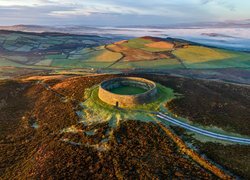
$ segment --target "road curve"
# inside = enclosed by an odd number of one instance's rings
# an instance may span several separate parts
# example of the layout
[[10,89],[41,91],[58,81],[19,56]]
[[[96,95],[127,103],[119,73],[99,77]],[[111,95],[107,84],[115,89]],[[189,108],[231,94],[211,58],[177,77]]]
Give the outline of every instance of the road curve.
[[162,120],[167,121],[171,123],[179,126],[183,128],[199,134],[210,137],[221,140],[233,142],[239,143],[246,144],[250,145],[250,139],[245,138],[241,138],[232,136],[224,135],[212,132],[199,128],[193,126],[186,123],[180,121],[160,112],[159,112],[155,115]]

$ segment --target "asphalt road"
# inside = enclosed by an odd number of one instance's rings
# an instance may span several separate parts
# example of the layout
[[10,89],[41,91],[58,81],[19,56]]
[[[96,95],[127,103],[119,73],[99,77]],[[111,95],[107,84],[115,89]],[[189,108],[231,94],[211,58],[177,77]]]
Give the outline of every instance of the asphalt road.
[[183,128],[199,134],[210,137],[217,139],[226,141],[239,143],[246,144],[250,145],[250,139],[245,138],[241,138],[232,136],[224,135],[212,132],[199,128],[193,126],[186,123],[180,121],[164,114],[159,112],[155,115],[162,120],[166,121],[181,127]]

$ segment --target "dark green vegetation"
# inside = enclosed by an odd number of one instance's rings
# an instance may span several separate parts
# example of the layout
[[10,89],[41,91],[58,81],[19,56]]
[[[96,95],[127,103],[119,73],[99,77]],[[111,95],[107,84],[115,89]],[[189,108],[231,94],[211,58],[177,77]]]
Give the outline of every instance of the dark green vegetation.
[[[0,176],[2,179],[53,178],[57,179],[64,178],[99,178],[107,178],[111,179],[124,178],[140,178],[144,177],[151,178],[188,178],[195,177],[203,179],[215,177],[199,166],[189,158],[183,155],[173,141],[154,123],[145,123],[133,121],[126,121],[122,123],[116,128],[111,130],[107,123],[94,124],[87,126],[78,122],[78,118],[75,112],[79,107],[78,102],[84,100],[82,95],[83,89],[92,87],[93,85],[113,76],[79,77],[69,77],[65,76],[60,79],[46,79],[42,85],[34,81],[3,81],[0,87],[0,94],[3,101],[1,106],[0,117],[1,132],[0,135],[0,159],[1,163],[0,170]],[[76,131],[64,132],[61,130],[72,126],[72,124],[77,124],[75,127]],[[37,130],[31,126],[35,123],[39,124]],[[45,84],[50,86],[52,90],[46,90]],[[65,101],[65,98],[70,98],[70,101]]]
[[249,53],[237,52],[204,46],[190,42],[178,39],[174,39],[170,38],[164,39],[149,37],[144,37],[140,38],[132,39],[127,41],[122,41],[105,47],[110,50],[115,52],[119,52],[124,54],[124,58],[118,61],[108,68],[116,68],[120,69],[124,68],[147,69],[202,69],[225,68],[235,67],[240,68],[250,68],[249,59]]
[[250,150],[250,146],[246,145],[232,144],[226,144],[228,145],[217,143],[209,142],[205,142],[203,143],[198,141],[191,136],[193,135],[188,135],[185,130],[179,127],[173,126],[171,126],[171,127],[177,135],[178,135],[183,139],[194,146],[198,151],[200,154],[204,155],[208,158],[214,162],[221,165],[225,169],[229,171],[233,172],[239,176],[239,178],[244,179],[249,179],[250,177],[250,173],[249,169],[250,165],[250,156],[249,154]]
[[232,51],[209,47],[204,46],[183,40],[170,38],[165,39],[148,37],[137,38],[129,40],[118,41],[120,37],[106,37],[52,33],[28,33],[9,31],[0,31],[0,79],[4,79],[27,74],[58,73],[70,74],[99,73],[115,73],[132,71],[141,72],[149,72],[171,73],[193,78],[212,79],[216,79],[240,83],[250,83],[250,58],[249,53]]
[[[210,179],[215,177],[199,166],[192,160],[180,153],[178,146],[154,123],[146,123],[134,121],[122,121],[113,129],[106,123],[87,125],[79,123],[79,118],[75,112],[81,109],[79,102],[84,101],[83,93],[85,89],[110,78],[118,77],[115,75],[105,75],[84,77],[78,76],[62,76],[58,79],[54,76],[44,77],[43,83],[38,83],[43,77],[33,77],[34,80],[9,80],[1,81],[0,90],[1,103],[0,109],[0,175],[2,179],[52,178],[56,179],[63,178],[107,178],[114,179],[122,177],[126,179],[133,178],[190,178]],[[244,117],[249,117],[248,98],[249,91],[248,87],[234,85],[208,81],[162,75],[140,75],[146,78],[153,80],[175,90],[175,92],[183,94],[183,98],[173,100],[166,105],[171,108],[174,103],[175,107],[170,110],[181,116],[185,116],[200,124],[207,125],[214,125],[243,134],[249,134],[249,124]],[[224,146],[211,143],[196,145],[207,156],[233,173],[242,177],[248,177],[247,164],[243,169],[244,161],[250,160],[248,147],[242,147],[241,151],[236,150],[238,146]],[[210,114],[205,111],[212,111],[215,106],[219,111],[213,110],[213,115],[221,118],[210,118]],[[182,104],[186,104],[187,110],[183,112]],[[186,111],[194,113],[195,117],[185,113]],[[63,129],[71,127],[72,131],[62,131]],[[37,130],[33,125],[38,124]],[[48,84],[52,89],[46,88]],[[137,73],[131,76],[139,76]],[[233,113],[237,113],[237,119]],[[222,147],[225,151],[218,149]],[[194,106],[198,101],[199,105]],[[235,163],[230,163],[230,159]],[[238,95],[235,97],[236,90]]]
[[222,82],[211,81],[190,79],[173,77],[171,78],[166,78],[166,76],[156,75],[143,75],[143,77],[159,82],[167,87],[174,89],[177,93],[182,94],[183,98],[174,99],[173,101],[169,102],[167,106],[170,110],[172,112],[180,117],[186,118],[195,123],[207,126],[214,126],[219,127],[227,131],[232,132],[238,133],[250,136],[250,126],[249,121],[250,113],[249,109],[250,105],[250,95],[249,97],[250,88],[249,86],[229,84]]
[[[18,79],[0,81],[0,179],[37,179],[41,178],[50,179],[70,178],[115,179],[123,177],[127,179],[152,178],[166,179],[179,178],[189,179],[195,177],[202,179],[216,178],[180,152],[178,147],[156,124],[133,121],[119,121],[113,129],[106,123],[87,125],[79,122],[79,117],[76,112],[82,112],[82,107],[78,105],[85,100],[83,95],[85,90],[109,78],[117,77],[119,75],[106,75],[82,77],[74,74],[81,74],[93,72],[104,73],[124,72],[133,76],[141,76],[154,81],[172,89],[181,96],[165,104],[172,113],[188,119],[196,124],[201,125],[221,128],[229,132],[250,136],[250,95],[249,86],[229,84],[221,81],[226,81],[250,84],[249,53],[231,51],[208,47],[177,39],[163,39],[146,37],[113,43],[118,39],[95,36],[86,36],[52,33],[27,33],[4,31],[0,31],[0,75],[4,78],[22,76]],[[239,176],[249,180],[249,146],[227,145],[211,143],[202,143],[183,135],[185,132],[178,130],[177,134],[195,146],[210,159]],[[118,93],[138,93],[139,89],[118,89]],[[148,74],[149,72],[168,73],[173,75],[164,75]],[[158,101],[148,105],[156,108]],[[105,107],[97,101],[96,107]],[[96,93],[90,98],[98,98]],[[208,81],[204,79],[212,79],[216,81]],[[48,76],[34,76],[36,75],[50,75]],[[146,74],[137,74],[142,71]]]
[[111,92],[116,94],[127,95],[131,95],[140,94],[146,92],[146,90],[142,88],[138,87],[128,86],[122,86],[115,88],[111,89]]
[[249,53],[231,51],[211,47],[207,47],[183,40],[169,38],[165,39],[145,37],[115,42],[121,39],[116,37],[110,38],[97,36],[77,35],[54,33],[28,33],[9,31],[0,31],[0,67],[5,67],[7,66],[23,68],[44,69],[50,70],[57,69],[68,69],[73,68],[99,70],[112,70],[110,71],[129,69],[143,69],[158,70],[181,69],[202,69],[235,68],[239,68],[250,69]]
[[[139,105],[136,106],[131,109],[128,108],[127,111],[122,111],[122,113],[129,115],[133,114],[133,109],[134,110],[139,110],[139,112],[134,112],[135,113],[140,117],[137,117],[141,120],[146,119],[144,118],[148,119],[147,114],[145,117],[145,111],[159,111],[160,108],[163,102],[169,101],[174,98],[176,94],[175,94],[173,89],[169,88],[166,87],[159,84],[156,84],[157,88],[157,92],[156,99],[155,99],[151,102]],[[100,100],[98,91],[99,91],[98,85],[93,87],[95,88],[91,88],[86,91],[85,92],[86,97],[89,98],[89,101],[86,101],[86,105],[87,109],[91,109],[91,110],[96,112],[102,116],[104,117],[107,113],[108,112],[114,115],[118,110],[118,114],[121,114],[121,110],[119,109],[114,108],[114,106],[108,104]],[[144,110],[141,113],[140,110]],[[131,119],[133,118],[128,118]]]
[[[88,59],[96,57],[103,58],[98,55],[105,53],[103,48],[99,47],[100,45],[111,43],[118,40],[118,38],[109,38],[97,36],[83,35],[76,35],[56,33],[28,33],[9,31],[0,31],[0,66],[11,66],[16,67],[31,68],[50,69],[55,66],[64,67],[73,67],[73,65],[84,68],[90,67],[83,64],[85,63],[81,64],[82,59]],[[91,64],[91,60],[87,62]],[[63,66],[59,66],[61,62]]]
[[249,154],[250,150],[250,146],[236,145],[224,145],[216,143],[197,143],[196,146],[200,149],[200,153],[204,154],[208,157],[215,162],[216,162],[226,168],[226,169],[234,171],[236,174],[240,175],[242,179],[250,179],[250,170],[249,172],[250,163]]

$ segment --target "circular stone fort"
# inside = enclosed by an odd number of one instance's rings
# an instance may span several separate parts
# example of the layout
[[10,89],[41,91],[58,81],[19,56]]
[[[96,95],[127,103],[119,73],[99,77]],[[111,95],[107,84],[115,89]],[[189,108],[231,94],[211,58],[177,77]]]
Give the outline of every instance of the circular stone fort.
[[152,81],[143,78],[131,77],[118,77],[120,78],[116,78],[105,81],[100,84],[99,89],[98,95],[101,100],[106,103],[117,107],[123,107],[121,108],[132,107],[144,104],[149,103],[155,99],[157,94],[157,89],[156,84]]

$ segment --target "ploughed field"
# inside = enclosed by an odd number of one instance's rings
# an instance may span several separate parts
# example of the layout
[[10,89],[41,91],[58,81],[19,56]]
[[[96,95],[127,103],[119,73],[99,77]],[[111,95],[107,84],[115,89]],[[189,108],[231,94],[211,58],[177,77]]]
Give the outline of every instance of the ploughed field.
[[[114,179],[121,178],[129,179],[140,178],[181,178],[218,179],[212,172],[207,170],[182,152],[178,145],[154,122],[149,123],[132,120],[121,121],[116,128],[110,128],[109,122],[87,125],[79,122],[79,118],[76,112],[81,108],[80,103],[85,100],[83,94],[84,90],[110,78],[118,77],[118,75],[78,76],[69,75],[51,75],[47,76],[35,76],[1,81],[0,86],[0,163],[0,175],[1,179],[53,178],[57,179],[64,178],[93,178],[97,179],[104,178]],[[249,87],[222,83],[163,75],[140,75],[173,89],[184,96],[165,104],[172,111],[180,116],[187,117],[200,124],[216,126],[242,134],[249,135],[249,122],[243,117],[249,117]],[[244,161],[235,161],[229,165],[230,160],[234,156],[227,156],[228,161],[222,161],[225,157],[223,153],[217,153],[213,148],[217,144],[206,144],[202,146],[196,146],[210,159],[224,167],[234,174],[247,179],[249,175]],[[250,158],[247,149],[236,152],[238,157],[244,156]],[[239,166],[246,169],[237,170]],[[67,132],[63,129],[71,127]],[[223,145],[226,149],[231,146]],[[130,76],[139,76],[137,73]],[[182,137],[181,130],[178,135]],[[186,108],[182,108],[184,103]],[[206,146],[212,149],[207,148],[203,151]]]
[[111,89],[110,91],[113,93],[123,95],[134,95],[144,93],[148,90],[146,90],[142,88],[133,86],[125,85],[124,86],[120,86],[116,88]]

